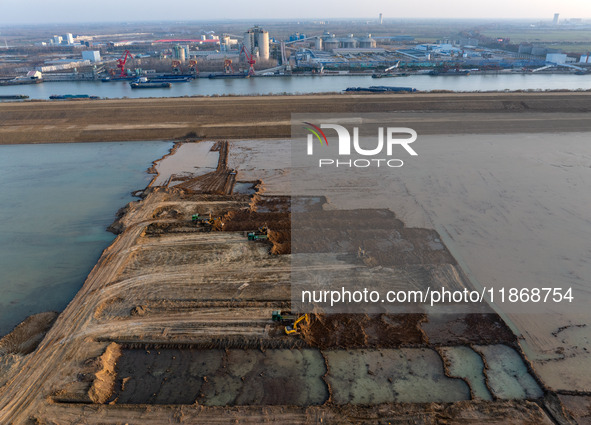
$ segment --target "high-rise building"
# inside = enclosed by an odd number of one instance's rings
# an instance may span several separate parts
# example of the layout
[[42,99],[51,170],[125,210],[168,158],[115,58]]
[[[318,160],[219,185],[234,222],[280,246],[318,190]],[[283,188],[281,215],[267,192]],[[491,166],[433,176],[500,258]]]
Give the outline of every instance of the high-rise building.
[[379,24],[382,25],[383,23],[383,14],[381,13],[379,13]]
[[63,39],[61,36],[55,35],[54,35],[53,39],[53,43],[58,45],[62,43]]
[[269,36],[268,32],[257,26],[255,26],[244,33],[243,46],[248,50],[249,54],[253,55],[265,60],[269,60]]
[[558,25],[559,19],[559,13],[555,13],[554,16],[553,21],[553,25]]
[[71,33],[67,33],[65,37],[67,44],[70,45],[74,44],[74,42],[73,35]]

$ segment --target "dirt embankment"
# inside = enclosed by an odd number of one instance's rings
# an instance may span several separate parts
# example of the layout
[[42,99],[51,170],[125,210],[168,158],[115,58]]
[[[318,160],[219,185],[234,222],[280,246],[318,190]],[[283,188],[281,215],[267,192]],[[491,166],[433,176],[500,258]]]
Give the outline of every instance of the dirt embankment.
[[58,312],[45,312],[30,316],[14,328],[15,329],[0,340],[0,356],[4,354],[29,354],[35,349],[56,320],[58,316]]
[[39,101],[0,104],[0,144],[121,141],[201,137],[227,139],[289,137],[291,132],[291,113],[350,113],[393,112],[403,127],[411,127],[421,134],[434,134],[584,131],[591,129],[591,93],[583,92],[564,93],[434,93],[398,95],[335,94],[292,96],[132,99],[69,102],[47,102]]
[[104,353],[94,361],[95,370],[93,383],[88,393],[88,395],[92,403],[105,403],[112,395],[114,388],[116,376],[116,366],[118,361],[121,356],[121,349],[119,345],[115,343],[111,343],[107,347]]

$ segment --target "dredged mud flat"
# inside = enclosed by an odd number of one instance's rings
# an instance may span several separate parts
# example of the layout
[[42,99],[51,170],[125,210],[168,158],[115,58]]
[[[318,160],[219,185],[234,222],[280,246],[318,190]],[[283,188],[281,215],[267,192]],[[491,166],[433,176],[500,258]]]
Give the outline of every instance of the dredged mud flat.
[[[221,143],[218,149],[225,149],[214,172],[185,180],[179,187],[152,187],[144,192],[143,199],[126,207],[113,227],[121,234],[103,256],[76,297],[59,318],[35,352],[23,360],[21,372],[13,371],[8,384],[0,388],[1,420],[10,423],[68,424],[79,423],[164,423],[170,421],[200,423],[222,423],[232,419],[244,423],[280,422],[291,423],[415,423],[483,423],[550,424],[563,419],[561,402],[549,398],[521,351],[516,339],[492,310],[482,315],[431,316],[427,314],[399,315],[313,315],[299,336],[285,335],[282,326],[271,322],[271,311],[290,309],[290,249],[286,244],[293,199],[263,192],[268,182],[261,178],[254,193],[234,193],[236,183],[257,181],[253,171],[243,181],[239,167],[235,175],[224,158],[232,157],[231,144]],[[419,241],[438,237],[433,229],[415,229],[401,236],[420,256],[387,261],[390,267],[435,267],[441,262],[456,266],[450,253]],[[249,241],[245,233],[263,226],[278,237],[267,241]],[[214,229],[192,222],[195,213],[220,217],[220,226]],[[296,204],[311,211],[322,209],[326,200],[310,198]],[[349,266],[371,273],[375,265],[362,263],[353,255]],[[385,212],[369,211],[378,220]],[[397,219],[389,212],[388,223]],[[509,364],[498,358],[511,358]]]

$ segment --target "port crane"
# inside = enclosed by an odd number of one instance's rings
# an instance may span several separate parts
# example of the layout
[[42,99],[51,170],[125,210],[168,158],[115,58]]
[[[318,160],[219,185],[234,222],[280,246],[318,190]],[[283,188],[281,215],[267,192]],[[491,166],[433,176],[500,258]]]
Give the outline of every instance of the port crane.
[[132,54],[127,50],[125,50],[125,51],[121,56],[121,57],[117,59],[117,67],[120,71],[120,77],[126,77],[125,66],[126,63],[128,58],[133,58]]
[[243,45],[240,53],[244,53],[247,61],[249,65],[249,70],[248,75],[250,76],[254,76],[255,74],[254,66],[256,62],[254,58],[248,51],[244,45]]
[[194,74],[199,74],[199,72],[198,65],[196,60],[190,60],[189,65],[189,70]]
[[225,58],[224,61],[224,73],[227,74],[234,74],[234,70],[232,65],[232,61],[231,59]]
[[173,73],[177,74],[182,72],[182,65],[181,61],[177,60],[173,60],[171,63],[171,65]]

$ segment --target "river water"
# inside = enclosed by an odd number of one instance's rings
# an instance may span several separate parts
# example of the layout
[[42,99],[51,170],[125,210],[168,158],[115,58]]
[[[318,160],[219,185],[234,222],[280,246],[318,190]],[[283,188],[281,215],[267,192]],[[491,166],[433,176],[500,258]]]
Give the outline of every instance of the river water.
[[0,95],[20,94],[27,95],[33,99],[48,99],[51,94],[84,94],[106,98],[172,97],[206,95],[241,95],[314,93],[327,92],[340,92],[349,87],[368,87],[374,85],[399,86],[410,87],[425,91],[434,90],[469,91],[527,90],[583,89],[591,89],[591,75],[557,74],[507,74],[436,77],[427,75],[415,75],[406,77],[374,79],[369,76],[310,76],[288,77],[261,77],[245,79],[214,79],[200,78],[188,83],[173,83],[171,88],[131,89],[127,81],[121,81],[104,83],[99,81],[81,82],[50,82],[34,85],[12,86],[0,86]]
[[151,178],[146,172],[152,161],[166,154],[172,145],[168,142],[137,142],[133,143],[101,143],[0,146],[0,335],[5,334],[29,315],[50,310],[62,311],[77,292],[104,249],[111,243],[115,236],[105,230],[112,223],[118,209],[134,199],[129,192],[146,187]]

